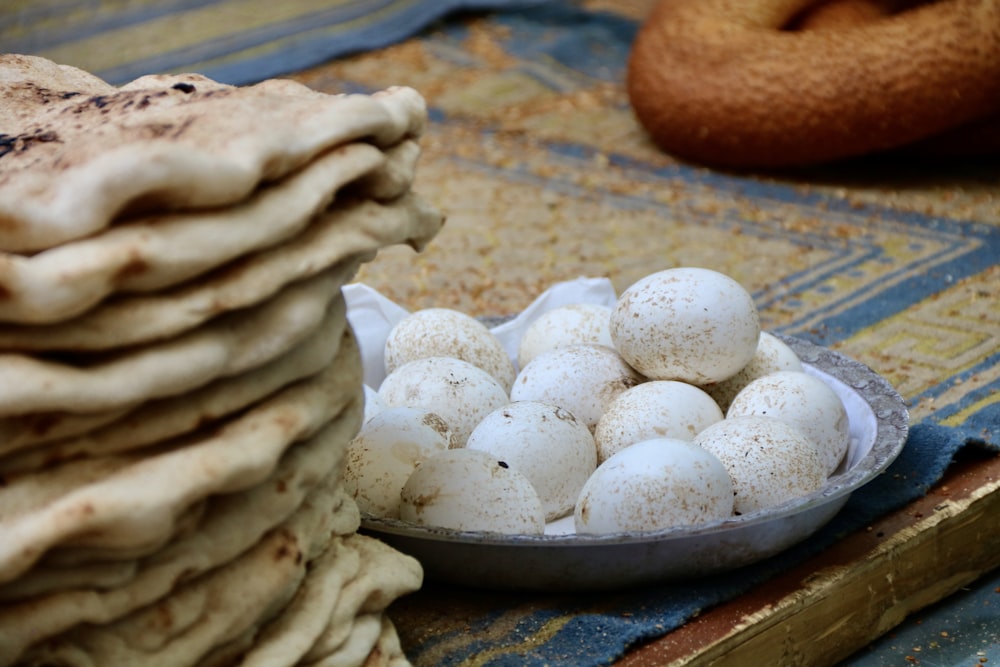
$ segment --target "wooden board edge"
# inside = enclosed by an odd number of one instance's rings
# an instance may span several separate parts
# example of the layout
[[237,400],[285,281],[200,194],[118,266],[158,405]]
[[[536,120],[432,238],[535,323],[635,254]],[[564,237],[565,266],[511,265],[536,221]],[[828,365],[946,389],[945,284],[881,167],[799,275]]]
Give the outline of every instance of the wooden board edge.
[[748,617],[735,632],[696,655],[672,663],[671,667],[735,664],[769,664],[795,666],[834,664],[901,623],[910,614],[946,597],[1000,565],[1000,531],[983,530],[983,522],[1000,515],[1000,480],[963,501],[942,503],[932,515],[915,525],[897,533],[870,554],[866,560],[851,567],[844,566],[817,573],[802,589],[782,599],[778,604]]

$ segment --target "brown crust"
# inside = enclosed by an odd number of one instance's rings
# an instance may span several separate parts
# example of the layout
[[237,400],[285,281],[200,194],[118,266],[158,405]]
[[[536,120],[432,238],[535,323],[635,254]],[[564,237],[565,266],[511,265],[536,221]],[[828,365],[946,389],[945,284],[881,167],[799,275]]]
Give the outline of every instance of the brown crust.
[[874,7],[808,20],[816,0],[663,0],[654,10],[636,37],[629,64],[627,82],[629,97],[640,122],[663,149],[679,157],[713,165],[735,167],[780,167],[819,163],[903,147],[1000,114],[1000,4],[994,0],[939,0],[895,12],[883,0]]

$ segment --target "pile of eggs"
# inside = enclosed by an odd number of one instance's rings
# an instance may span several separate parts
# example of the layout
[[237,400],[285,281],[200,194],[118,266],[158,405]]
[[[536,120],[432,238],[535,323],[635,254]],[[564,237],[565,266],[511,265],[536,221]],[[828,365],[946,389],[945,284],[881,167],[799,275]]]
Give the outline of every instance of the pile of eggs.
[[819,489],[841,464],[850,442],[848,413],[835,390],[805,370],[795,353],[778,338],[761,330],[757,311],[749,293],[734,279],[709,269],[681,267],[650,274],[623,291],[613,307],[590,304],[567,305],[544,312],[525,330],[514,360],[483,322],[455,310],[434,307],[411,313],[393,328],[384,344],[386,377],[378,388],[366,386],[366,421],[348,449],[345,484],[365,514],[447,529],[515,534],[542,534],[548,525],[571,520],[576,534],[606,534],[689,526],[768,508]]

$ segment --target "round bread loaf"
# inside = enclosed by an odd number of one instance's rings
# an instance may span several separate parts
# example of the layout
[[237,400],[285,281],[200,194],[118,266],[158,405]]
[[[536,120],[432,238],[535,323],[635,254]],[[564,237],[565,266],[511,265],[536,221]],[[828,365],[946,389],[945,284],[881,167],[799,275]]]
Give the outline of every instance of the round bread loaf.
[[635,40],[628,68],[627,91],[638,119],[658,145],[677,157],[723,167],[781,167],[821,163],[910,145],[972,123],[994,128],[991,118],[1000,117],[1000,5],[994,0],[945,0],[911,3],[901,9],[884,0],[848,0],[846,6],[816,11],[815,0],[669,0],[657,5]]

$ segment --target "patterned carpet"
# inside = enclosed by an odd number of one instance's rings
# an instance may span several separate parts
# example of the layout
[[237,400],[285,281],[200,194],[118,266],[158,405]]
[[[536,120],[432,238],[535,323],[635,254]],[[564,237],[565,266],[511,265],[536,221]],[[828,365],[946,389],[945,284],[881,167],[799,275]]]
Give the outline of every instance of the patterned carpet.
[[602,596],[536,596],[451,589],[433,584],[398,604],[395,617],[411,660],[418,665],[606,665],[635,642],[663,635],[707,607],[735,595],[921,494],[938,478],[956,451],[969,445],[997,452],[1000,417],[1000,163],[991,160],[933,162],[893,155],[791,173],[728,173],[676,161],[653,148],[633,119],[621,83],[629,45],[649,1],[519,3],[527,8],[496,13],[446,11],[474,3],[388,2],[108,2],[95,14],[91,3],[41,2],[23,0],[0,8],[0,49],[38,53],[121,82],[148,71],[196,70],[235,84],[285,74],[323,91],[373,90],[396,84],[412,85],[426,95],[433,114],[416,188],[448,213],[446,228],[421,255],[400,247],[385,251],[358,277],[408,308],[446,305],[477,315],[515,314],[551,283],[581,276],[609,277],[619,291],[652,271],[679,265],[705,266],[728,273],[753,291],[767,329],[795,335],[835,349],[872,367],[897,387],[911,409],[913,435],[891,473],[855,498],[826,530],[781,557],[719,580]]

